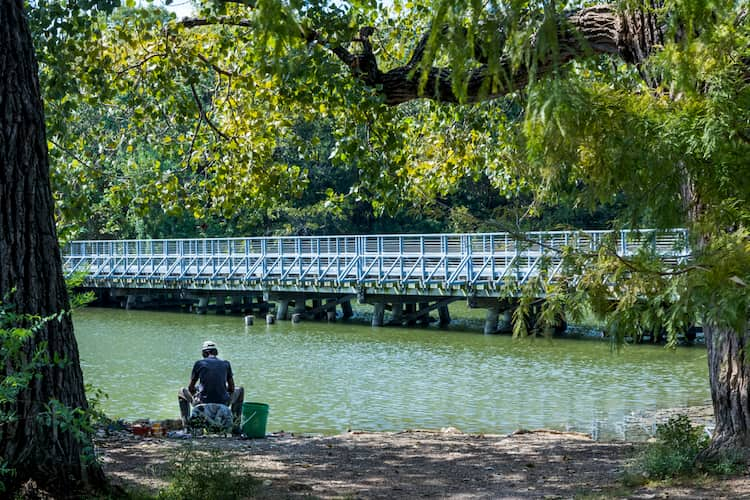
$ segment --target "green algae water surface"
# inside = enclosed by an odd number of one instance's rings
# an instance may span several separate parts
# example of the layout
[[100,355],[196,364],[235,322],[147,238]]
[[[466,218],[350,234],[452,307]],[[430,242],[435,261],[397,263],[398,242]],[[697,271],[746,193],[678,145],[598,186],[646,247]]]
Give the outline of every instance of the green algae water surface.
[[270,404],[267,431],[334,434],[347,430],[393,431],[452,427],[470,433],[506,433],[518,429],[550,428],[621,436],[623,419],[634,412],[706,403],[709,397],[705,348],[699,346],[670,350],[656,346],[625,346],[618,354],[605,341],[540,339],[518,341],[504,335],[486,336],[474,331],[444,330],[432,325],[426,328],[372,327],[356,323],[290,322],[244,326],[242,317],[88,308],[74,312],[74,323],[86,382],[108,395],[101,406],[110,417],[163,419],[179,417],[176,395],[179,387],[187,385],[193,362],[199,358],[202,340],[211,339],[219,345],[219,356],[231,361],[237,383],[245,387],[246,400]]

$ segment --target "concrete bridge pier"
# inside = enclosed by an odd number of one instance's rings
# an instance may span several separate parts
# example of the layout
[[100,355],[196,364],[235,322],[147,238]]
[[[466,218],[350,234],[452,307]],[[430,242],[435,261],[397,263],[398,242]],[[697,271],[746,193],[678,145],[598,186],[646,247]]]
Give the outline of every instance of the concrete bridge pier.
[[324,316],[324,312],[325,312],[322,307],[322,300],[320,299],[313,299],[312,302],[312,308],[314,312],[312,317],[316,320],[322,320]]
[[416,323],[416,303],[406,303],[404,308],[407,318],[406,322],[408,326],[414,326]]
[[439,319],[439,326],[446,326],[451,323],[451,319],[449,309],[447,305],[442,305],[438,307]]
[[374,307],[372,319],[372,323],[371,323],[373,327],[379,327],[383,326],[384,315],[385,309],[385,302],[377,302],[373,304]]
[[226,296],[222,295],[217,295],[216,300],[215,305],[216,303],[215,310],[216,314],[225,314],[226,312]]
[[327,321],[332,322],[336,321],[336,308],[337,300],[334,298],[327,298],[326,301],[326,317]]
[[498,321],[500,312],[500,308],[499,304],[494,306],[487,309],[487,312],[483,331],[485,335],[493,334],[497,332],[498,328]]
[[281,299],[278,303],[276,318],[278,321],[286,320],[288,313],[289,299]]
[[342,315],[343,319],[348,319],[352,317],[353,315],[353,309],[351,303],[352,302],[348,300],[341,302]]
[[208,309],[208,304],[209,298],[207,297],[199,297],[198,302],[197,308],[196,310],[197,314],[206,314]]
[[306,311],[306,300],[304,296],[301,295],[294,298],[294,307],[292,315],[299,315],[299,320],[305,317]]
[[[236,314],[243,312],[242,301],[243,303],[243,297],[239,295],[231,295],[231,302],[230,309],[231,313]],[[252,311],[247,311],[250,312]]]
[[392,316],[390,324],[395,325],[401,325],[403,320],[403,303],[399,301],[392,302],[391,312]]
[[431,323],[431,318],[429,312],[431,311],[429,302],[420,302],[418,305],[418,312],[419,310],[418,316],[417,323],[421,325],[427,326]]
[[502,311],[502,318],[500,319],[500,323],[497,329],[502,332],[512,332],[512,319],[513,309],[507,308]]

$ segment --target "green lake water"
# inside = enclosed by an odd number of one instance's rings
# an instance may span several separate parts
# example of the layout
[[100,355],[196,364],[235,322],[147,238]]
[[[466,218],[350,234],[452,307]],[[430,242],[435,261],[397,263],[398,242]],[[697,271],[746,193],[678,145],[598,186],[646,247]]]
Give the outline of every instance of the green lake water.
[[657,346],[625,346],[619,353],[612,351],[608,342],[590,340],[540,339],[518,341],[504,335],[486,336],[474,330],[393,327],[375,328],[360,323],[284,322],[268,325],[261,321],[246,328],[241,317],[87,308],[73,314],[85,381],[109,395],[102,403],[107,415],[131,420],[141,418],[162,419],[179,417],[176,395],[179,387],[187,385],[193,362],[199,358],[202,340],[211,339],[219,345],[219,356],[232,362],[236,383],[245,387],[246,400],[270,404],[267,431],[334,434],[350,429],[380,431],[453,427],[472,433],[506,433],[521,428],[550,428],[622,436],[624,420],[635,412],[706,403],[709,397],[705,348],[698,346],[670,350]]

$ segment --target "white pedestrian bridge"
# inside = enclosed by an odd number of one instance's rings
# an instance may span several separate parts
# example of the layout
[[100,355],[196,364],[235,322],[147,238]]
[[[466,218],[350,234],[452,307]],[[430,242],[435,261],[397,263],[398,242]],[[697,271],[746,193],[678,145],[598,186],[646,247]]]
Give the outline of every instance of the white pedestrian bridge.
[[[421,304],[423,315],[461,297],[488,302],[479,306],[491,308],[498,299],[533,279],[542,279],[550,283],[570,274],[563,256],[570,253],[594,256],[604,249],[625,259],[646,251],[676,265],[685,262],[689,255],[686,229],[659,230],[621,231],[555,231],[517,233],[439,234],[413,234],[134,240],[94,240],[70,242],[63,250],[64,267],[67,274],[82,273],[84,287],[127,299],[127,306],[151,303],[154,296],[199,300],[199,311],[205,311],[209,300],[223,310],[225,297],[231,297],[233,306],[242,305],[247,310],[248,297],[262,297],[260,303],[281,302],[276,314],[283,318],[291,301],[298,313],[324,313],[354,297],[376,306],[375,316],[382,315],[382,309],[400,310],[395,319],[419,317],[416,306]],[[402,317],[400,304],[405,304],[407,315]],[[307,299],[314,301],[311,309],[304,304]]]

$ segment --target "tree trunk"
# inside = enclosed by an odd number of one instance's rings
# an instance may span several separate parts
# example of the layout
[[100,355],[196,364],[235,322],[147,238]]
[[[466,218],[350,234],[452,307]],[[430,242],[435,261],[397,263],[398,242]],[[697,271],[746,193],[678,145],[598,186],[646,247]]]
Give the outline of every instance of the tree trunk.
[[[44,115],[38,79],[38,69],[22,0],[0,0],[0,297],[16,305],[17,312],[45,317],[70,309],[63,276],[61,257],[53,218],[54,204],[50,186]],[[91,442],[81,442],[70,430],[44,424],[39,417],[53,399],[70,408],[87,408],[77,346],[70,316],[65,314],[60,320],[54,319],[37,331],[24,347],[22,354],[30,359],[36,349],[44,349],[51,360],[64,359],[66,363],[51,363],[41,369],[40,373],[7,409],[15,411],[17,418],[11,423],[0,423],[0,457],[16,471],[6,484],[11,491],[29,480],[58,497],[68,497],[84,487],[104,485],[104,477],[100,467],[85,456]],[[1,376],[8,376],[10,368],[4,365]]]
[[750,354],[747,350],[750,345],[750,329],[741,333],[728,328],[723,328],[711,323],[703,325],[708,354],[709,376],[715,419],[715,429],[710,447],[701,458],[712,459],[719,458],[726,453],[739,453],[747,459],[750,452]]

